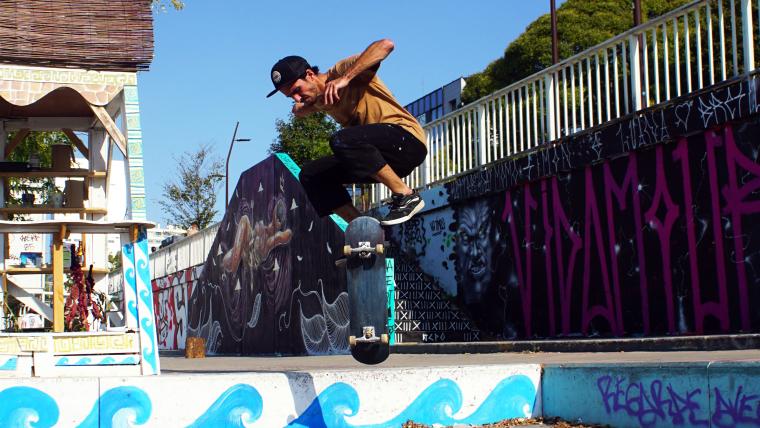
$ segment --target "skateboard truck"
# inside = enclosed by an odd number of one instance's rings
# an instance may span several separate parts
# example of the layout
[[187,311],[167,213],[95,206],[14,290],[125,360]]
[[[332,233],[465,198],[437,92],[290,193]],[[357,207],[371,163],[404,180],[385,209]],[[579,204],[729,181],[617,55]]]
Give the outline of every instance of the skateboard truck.
[[389,344],[389,339],[388,334],[383,334],[379,337],[375,335],[375,328],[372,326],[366,326],[362,328],[363,337],[349,336],[349,343],[351,347],[356,346],[357,343],[369,343],[380,342],[384,344]]
[[373,248],[369,242],[360,241],[358,247],[354,248],[349,245],[345,245],[343,249],[343,253],[347,257],[358,253],[359,258],[369,258],[373,253],[380,255],[384,254],[384,244],[376,244]]

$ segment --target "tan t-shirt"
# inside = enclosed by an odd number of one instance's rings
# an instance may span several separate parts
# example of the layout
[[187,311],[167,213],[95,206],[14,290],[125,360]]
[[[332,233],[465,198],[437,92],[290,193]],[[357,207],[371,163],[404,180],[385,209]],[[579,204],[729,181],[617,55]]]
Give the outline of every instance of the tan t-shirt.
[[[340,100],[332,105],[324,105],[321,99],[316,106],[330,115],[343,127],[381,123],[397,124],[408,131],[423,143],[426,143],[424,131],[418,122],[406,109],[401,106],[389,90],[374,72],[368,70],[354,77],[347,86],[339,91]],[[337,63],[327,71],[328,81],[333,80],[343,75],[356,60],[359,56],[352,56]]]

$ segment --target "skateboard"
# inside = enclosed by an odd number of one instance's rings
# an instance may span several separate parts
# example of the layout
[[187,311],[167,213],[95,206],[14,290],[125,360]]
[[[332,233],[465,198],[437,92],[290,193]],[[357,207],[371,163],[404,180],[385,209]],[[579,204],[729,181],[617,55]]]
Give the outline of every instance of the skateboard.
[[361,216],[350,222],[345,232],[345,245],[343,249],[345,264],[349,302],[349,344],[352,356],[358,361],[365,364],[378,364],[388,358],[390,352],[388,326],[388,297],[386,287],[386,271],[384,239],[384,231],[378,220],[371,217]]

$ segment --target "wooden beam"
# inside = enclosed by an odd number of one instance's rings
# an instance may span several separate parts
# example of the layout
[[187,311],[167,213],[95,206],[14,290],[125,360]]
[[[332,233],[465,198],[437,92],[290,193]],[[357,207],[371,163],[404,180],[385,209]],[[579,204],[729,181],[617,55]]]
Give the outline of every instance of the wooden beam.
[[30,129],[20,129],[14,136],[5,149],[5,158],[7,159],[16,147],[27,137],[30,132]]
[[128,157],[126,139],[104,107],[91,105],[91,108],[100,121],[103,125],[106,131],[119,148],[125,158]]
[[139,229],[138,225],[132,225],[130,228],[130,240],[132,244],[134,244],[138,241],[139,237]]
[[[54,316],[53,311],[48,305],[41,301],[32,294],[27,291],[10,280],[7,280],[7,293],[8,293],[37,313],[41,315],[46,319],[53,321]],[[6,273],[2,275],[5,277]]]
[[67,137],[89,161],[89,151],[87,147],[71,129],[65,128],[61,130]]
[[32,131],[59,131],[64,128],[71,129],[75,131],[86,131],[93,127],[93,124],[98,122],[95,118],[91,116],[73,117],[33,117],[22,119],[10,119],[5,121],[5,130],[10,132],[22,129],[28,129]]
[[67,235],[67,226],[61,223],[59,233],[55,234],[53,238],[52,264],[53,272],[53,328],[54,332],[64,332],[64,281],[63,276],[64,272],[63,259],[63,240]]

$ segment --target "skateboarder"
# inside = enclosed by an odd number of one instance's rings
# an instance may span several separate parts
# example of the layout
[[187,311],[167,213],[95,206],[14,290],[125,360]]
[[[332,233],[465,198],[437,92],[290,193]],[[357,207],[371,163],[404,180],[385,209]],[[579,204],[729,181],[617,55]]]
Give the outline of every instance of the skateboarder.
[[300,180],[314,208],[321,217],[334,212],[349,222],[361,214],[352,203],[344,184],[355,183],[382,183],[392,191],[389,213],[380,221],[384,225],[399,224],[409,219],[424,207],[424,202],[418,193],[410,188],[401,180],[423,162],[427,154],[424,131],[414,117],[402,107],[376,74],[380,64],[395,47],[392,41],[385,39],[370,44],[363,52],[340,61],[324,74],[300,56],[288,56],[278,61],[272,68],[270,77],[275,89],[267,97],[279,91],[294,101],[292,112],[299,118],[322,110],[331,115],[343,128],[331,136],[329,144],[334,154],[309,162],[301,168]]

